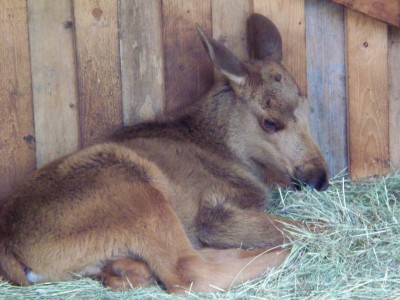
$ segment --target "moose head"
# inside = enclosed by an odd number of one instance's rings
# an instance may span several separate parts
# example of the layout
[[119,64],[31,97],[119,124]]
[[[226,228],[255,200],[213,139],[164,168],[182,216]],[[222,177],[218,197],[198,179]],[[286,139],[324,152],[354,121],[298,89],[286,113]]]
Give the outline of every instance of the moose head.
[[208,55],[216,68],[228,82],[234,94],[235,101],[231,101],[232,108],[228,119],[229,127],[227,141],[228,147],[245,163],[268,183],[277,183],[284,186],[292,186],[299,188],[303,183],[318,190],[325,190],[328,186],[327,165],[316,143],[310,134],[309,123],[310,108],[307,98],[302,95],[297,84],[282,64],[282,38],[276,26],[267,18],[258,14],[252,14],[249,18],[247,24],[247,34],[250,60],[246,61],[241,61],[225,47],[213,39],[207,36],[201,28],[197,27],[199,35]]

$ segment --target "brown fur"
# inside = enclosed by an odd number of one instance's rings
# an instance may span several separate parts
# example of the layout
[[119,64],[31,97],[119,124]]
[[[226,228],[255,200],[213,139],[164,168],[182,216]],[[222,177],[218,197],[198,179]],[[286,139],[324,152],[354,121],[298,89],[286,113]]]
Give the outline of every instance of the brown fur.
[[[116,289],[139,285],[147,286],[159,280],[169,291],[178,293],[186,289],[212,291],[212,285],[222,288],[256,277],[267,268],[279,265],[287,257],[288,251],[275,248],[285,243],[283,222],[301,226],[300,222],[284,220],[264,213],[267,186],[272,183],[292,186],[294,179],[319,189],[327,188],[326,164],[309,131],[308,117],[309,111],[307,99],[300,95],[297,85],[280,63],[281,42],[277,41],[277,30],[269,20],[259,15],[249,17],[248,29],[255,60],[241,62],[225,48],[199,30],[199,34],[208,53],[215,66],[224,76],[204,97],[180,113],[165,119],[125,128],[109,138],[108,142],[96,145],[53,162],[39,170],[18,189],[7,197],[0,211],[0,265],[7,279],[17,284],[26,285],[33,282],[73,279],[73,274],[97,276]],[[231,248],[255,248],[276,250],[244,250]]]

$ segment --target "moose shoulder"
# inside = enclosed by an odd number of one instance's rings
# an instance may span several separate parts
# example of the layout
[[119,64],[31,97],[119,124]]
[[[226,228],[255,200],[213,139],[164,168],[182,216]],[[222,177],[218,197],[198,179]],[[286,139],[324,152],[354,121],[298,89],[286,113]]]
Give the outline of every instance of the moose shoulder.
[[[169,292],[179,293],[192,285],[192,290],[211,291],[213,286],[228,288],[241,270],[238,283],[256,277],[269,267],[280,265],[289,251],[275,248],[284,243],[283,222],[301,226],[300,222],[285,220],[264,213],[267,186],[273,183],[298,188],[302,183],[322,191],[328,187],[326,163],[310,134],[308,121],[309,107],[307,99],[301,95],[294,80],[281,64],[282,54],[281,36],[273,23],[261,15],[252,14],[247,23],[250,60],[245,62],[239,60],[230,51],[198,29],[199,36],[214,66],[223,76],[206,95],[179,113],[160,120],[125,128],[113,135],[106,143],[93,146],[53,162],[38,171],[18,189],[8,196],[0,212],[0,266],[7,279],[14,283],[25,285],[39,282],[71,279],[73,274],[102,277],[106,284],[118,289],[132,284],[145,286],[160,280]],[[273,247],[259,258],[257,262],[243,269],[256,256]],[[239,248],[257,248],[245,251]]]

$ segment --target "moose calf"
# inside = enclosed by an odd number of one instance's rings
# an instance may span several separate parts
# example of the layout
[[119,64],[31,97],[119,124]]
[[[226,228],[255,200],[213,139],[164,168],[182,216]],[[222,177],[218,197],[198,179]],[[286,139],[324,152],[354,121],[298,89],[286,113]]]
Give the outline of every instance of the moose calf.
[[[297,186],[300,182],[322,191],[328,187],[326,163],[309,131],[309,105],[291,76],[282,65],[282,47],[281,36],[272,22],[259,14],[252,14],[247,21],[250,61],[240,61],[227,49],[198,28],[200,38],[212,62],[223,78],[215,84],[207,94],[182,112],[171,117],[126,128],[113,135],[107,142],[90,147],[57,160],[36,171],[31,178],[6,198],[0,212],[0,264],[5,277],[13,283],[26,285],[38,282],[65,280],[72,278],[74,274],[100,277],[113,288],[124,288],[129,283],[133,285],[147,285],[159,280],[169,292],[179,293],[190,287],[195,291],[212,291],[212,285],[222,288],[256,277],[267,268],[279,265],[289,253],[279,248],[285,241],[283,222],[301,226],[300,222],[285,220],[264,213],[267,188],[272,183],[288,186]],[[258,255],[257,262],[243,268]]]

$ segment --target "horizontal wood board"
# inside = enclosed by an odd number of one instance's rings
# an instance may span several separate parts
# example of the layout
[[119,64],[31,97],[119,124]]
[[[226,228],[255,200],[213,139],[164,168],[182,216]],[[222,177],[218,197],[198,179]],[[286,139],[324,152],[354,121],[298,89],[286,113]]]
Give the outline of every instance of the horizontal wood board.
[[349,8],[354,10],[365,14],[369,16],[398,27],[400,27],[400,1],[396,0],[332,0],[337,3],[344,5]]

